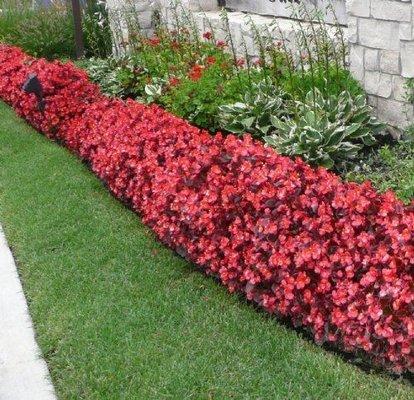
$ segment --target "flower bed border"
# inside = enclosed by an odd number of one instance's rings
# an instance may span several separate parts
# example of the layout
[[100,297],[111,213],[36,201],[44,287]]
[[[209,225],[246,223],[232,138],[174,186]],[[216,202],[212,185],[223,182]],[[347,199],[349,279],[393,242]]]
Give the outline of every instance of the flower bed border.
[[[373,361],[397,372],[414,371],[414,209],[403,205],[391,191],[381,195],[367,182],[363,184],[347,183],[323,168],[313,169],[302,161],[283,157],[246,135],[242,140],[234,136],[211,135],[166,112],[157,106],[146,106],[131,100],[109,99],[101,94],[97,86],[89,82],[85,73],[71,64],[33,59],[16,48],[0,45],[0,97],[14,108],[18,114],[47,136],[61,142],[85,161],[116,197],[129,204],[164,243],[211,275],[215,276],[231,291],[239,291],[269,312],[291,319],[294,324],[307,327],[317,342],[328,342],[347,351],[364,351]],[[39,111],[36,97],[20,90],[29,73],[36,73],[44,88],[45,112]]]

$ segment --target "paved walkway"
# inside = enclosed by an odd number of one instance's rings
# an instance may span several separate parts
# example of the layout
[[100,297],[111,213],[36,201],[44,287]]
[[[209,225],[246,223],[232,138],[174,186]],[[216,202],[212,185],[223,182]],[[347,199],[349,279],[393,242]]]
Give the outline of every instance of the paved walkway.
[[0,400],[55,400],[56,398],[45,361],[39,357],[40,352],[35,340],[33,327],[14,261],[0,225]]

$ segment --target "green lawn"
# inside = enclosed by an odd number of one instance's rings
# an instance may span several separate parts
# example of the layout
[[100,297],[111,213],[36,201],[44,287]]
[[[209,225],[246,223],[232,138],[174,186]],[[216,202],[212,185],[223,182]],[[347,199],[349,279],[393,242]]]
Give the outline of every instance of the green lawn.
[[0,218],[16,257],[40,345],[48,364],[60,399],[138,400],[155,399],[350,399],[365,400],[414,399],[414,389],[408,382],[393,380],[385,375],[365,372],[302,338],[299,334],[260,312],[197,271],[189,264],[158,243],[149,230],[142,225],[139,218],[111,196],[82,163],[68,152],[35,132],[15,116],[11,109],[0,103]]

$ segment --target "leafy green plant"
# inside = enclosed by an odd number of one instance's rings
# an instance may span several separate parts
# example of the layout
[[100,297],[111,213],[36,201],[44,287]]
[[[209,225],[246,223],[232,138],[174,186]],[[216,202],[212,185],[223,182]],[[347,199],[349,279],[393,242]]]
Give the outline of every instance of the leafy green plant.
[[86,57],[93,57],[104,58],[109,56],[112,51],[112,39],[107,10],[106,11],[105,3],[97,0],[87,0],[83,10],[83,28]]
[[409,103],[414,104],[414,78],[408,78],[405,83],[406,94],[406,98]]
[[154,79],[152,83],[145,86],[144,92],[142,100],[146,103],[152,103],[157,102],[160,97],[162,96],[163,90],[163,86],[166,82],[162,79]]
[[220,124],[223,129],[236,134],[241,134],[248,132],[254,136],[260,138],[267,134],[272,125],[271,120],[271,116],[275,116],[280,117],[286,114],[286,108],[284,108],[284,101],[286,94],[274,86],[265,81],[260,81],[259,83],[255,83],[245,94],[242,101],[231,104],[220,106],[219,111]]
[[353,166],[352,170],[345,174],[346,179],[359,182],[369,180],[381,191],[392,190],[396,192],[397,196],[408,203],[414,199],[414,141],[409,131],[406,136],[407,140],[402,141],[395,143],[386,145],[378,149],[374,149]]
[[116,96],[124,98],[131,97],[136,98],[142,96],[145,90],[145,86],[149,78],[148,71],[144,68],[136,63],[136,60],[130,56],[122,57],[110,57],[103,59],[92,58],[79,64],[87,71],[89,76],[92,81],[100,85],[102,92],[110,96]]
[[102,92],[110,96],[114,96],[125,97],[124,89],[122,85],[117,76],[119,65],[118,66],[119,60],[109,57],[111,58],[105,59],[98,59],[92,58],[86,61],[82,61],[79,65],[87,71],[90,79],[94,82],[99,84]]
[[0,40],[20,47],[30,54],[36,56],[50,59],[57,58],[70,58],[74,56],[74,51],[73,20],[64,3],[57,3],[49,7],[32,8],[28,3],[21,4],[8,2],[5,6],[0,15]]
[[370,146],[376,143],[375,135],[383,130],[384,126],[371,115],[371,111],[363,95],[353,97],[347,92],[342,92],[339,97],[333,96],[324,97],[319,90],[315,89],[307,94],[304,102],[296,101],[295,116],[284,118],[272,117],[272,123],[274,127],[274,133],[264,138],[265,142],[283,154],[293,156],[300,155],[308,162],[314,165],[320,165],[330,168],[340,168],[343,163],[356,157],[359,152],[366,146]]
[[231,77],[227,78],[220,65],[212,65],[204,70],[199,79],[191,79],[185,80],[177,86],[170,89],[160,100],[163,105],[170,111],[177,115],[187,119],[196,125],[209,130],[214,131],[221,128],[219,113],[219,107],[224,104],[235,101],[247,87],[247,76]]
[[306,94],[316,88],[323,94],[327,96],[338,96],[344,91],[349,92],[352,96],[356,96],[364,94],[364,91],[359,82],[354,79],[349,71],[344,69],[336,70],[335,66],[331,66],[323,69],[316,65],[313,72],[313,76],[309,71],[294,71],[289,79],[286,75],[283,80],[282,86],[286,92],[291,94],[295,98],[301,99],[305,98]]

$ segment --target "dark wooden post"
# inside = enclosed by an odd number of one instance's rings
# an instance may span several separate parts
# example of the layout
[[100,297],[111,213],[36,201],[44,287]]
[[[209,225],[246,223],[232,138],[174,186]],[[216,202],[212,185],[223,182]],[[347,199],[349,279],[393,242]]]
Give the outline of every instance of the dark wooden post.
[[79,59],[83,57],[84,55],[84,45],[83,41],[82,22],[82,17],[80,4],[79,0],[72,0],[72,9],[74,21],[75,36],[76,54],[76,58]]

